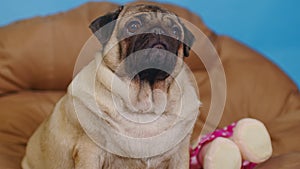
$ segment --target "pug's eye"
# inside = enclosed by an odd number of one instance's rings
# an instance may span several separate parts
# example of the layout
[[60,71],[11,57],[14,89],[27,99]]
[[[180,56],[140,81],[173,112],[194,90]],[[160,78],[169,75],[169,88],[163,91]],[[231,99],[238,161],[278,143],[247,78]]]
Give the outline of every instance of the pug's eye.
[[130,33],[134,33],[135,32],[141,27],[141,23],[137,21],[133,21],[129,23],[127,27],[127,29]]
[[180,35],[180,29],[176,26],[175,25],[172,29],[173,36],[174,35],[177,37],[181,36]]

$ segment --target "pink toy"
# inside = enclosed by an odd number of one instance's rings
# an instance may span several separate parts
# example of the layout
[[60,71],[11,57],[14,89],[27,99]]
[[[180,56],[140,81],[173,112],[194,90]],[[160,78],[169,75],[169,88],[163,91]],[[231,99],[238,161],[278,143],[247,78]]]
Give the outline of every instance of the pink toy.
[[257,120],[249,118],[245,118],[222,129],[215,130],[214,132],[202,137],[196,147],[190,150],[190,154],[191,158],[190,163],[190,169],[253,169],[257,164],[265,161],[272,155],[272,151],[271,140],[268,132],[263,123]]

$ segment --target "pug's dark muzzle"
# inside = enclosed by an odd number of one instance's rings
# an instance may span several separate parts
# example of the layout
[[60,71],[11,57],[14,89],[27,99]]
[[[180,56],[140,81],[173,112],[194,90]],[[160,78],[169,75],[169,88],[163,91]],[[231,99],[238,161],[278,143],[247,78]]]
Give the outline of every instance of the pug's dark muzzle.
[[177,59],[178,50],[180,43],[178,40],[172,37],[164,35],[153,33],[143,34],[135,35],[126,39],[127,43],[131,45],[128,48],[127,54],[125,62],[125,70],[128,76],[135,78],[139,78],[139,80],[143,80],[148,81],[151,85],[156,81],[163,80],[167,78],[173,71],[176,65]]

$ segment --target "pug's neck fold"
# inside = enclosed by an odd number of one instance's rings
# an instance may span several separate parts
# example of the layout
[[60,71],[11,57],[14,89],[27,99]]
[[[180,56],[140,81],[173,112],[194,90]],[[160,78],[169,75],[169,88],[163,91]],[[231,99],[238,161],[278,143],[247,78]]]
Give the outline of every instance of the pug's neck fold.
[[[173,95],[177,93],[179,99],[170,99],[169,112],[164,112],[157,119],[157,114],[145,114],[131,113],[127,107],[128,106],[125,98],[128,98],[128,89],[123,81],[119,78],[101,61],[102,55],[98,53],[95,60],[89,63],[74,79],[68,89],[68,94],[72,100],[74,108],[78,121],[85,132],[97,145],[111,153],[126,157],[139,158],[152,157],[166,152],[174,147],[187,136],[192,132],[194,122],[197,117],[200,103],[192,79],[188,74],[190,70],[184,67],[174,81],[177,82],[169,87],[174,89],[169,94]],[[183,90],[180,92],[177,90]]]

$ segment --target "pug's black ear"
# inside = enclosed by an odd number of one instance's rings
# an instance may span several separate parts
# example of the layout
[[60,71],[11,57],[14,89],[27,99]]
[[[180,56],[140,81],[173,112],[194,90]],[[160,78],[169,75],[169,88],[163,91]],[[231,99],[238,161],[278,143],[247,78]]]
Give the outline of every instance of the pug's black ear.
[[187,26],[183,26],[184,32],[184,37],[183,52],[184,56],[187,57],[189,56],[190,49],[193,44],[195,40],[195,38],[193,34],[185,27]]
[[[120,13],[123,9],[123,6],[120,6],[118,9],[113,12],[107,13],[107,14],[96,19],[91,23],[89,27],[100,42],[104,47],[109,40],[112,34],[113,30],[115,26],[115,21],[118,17]],[[104,28],[99,31],[98,30],[103,27],[104,26],[105,26]],[[107,26],[104,25],[108,24]]]

